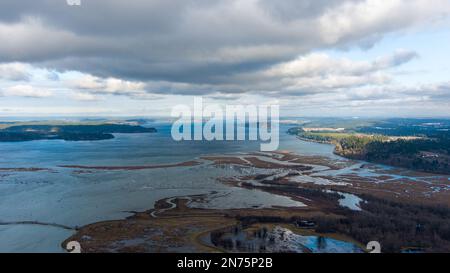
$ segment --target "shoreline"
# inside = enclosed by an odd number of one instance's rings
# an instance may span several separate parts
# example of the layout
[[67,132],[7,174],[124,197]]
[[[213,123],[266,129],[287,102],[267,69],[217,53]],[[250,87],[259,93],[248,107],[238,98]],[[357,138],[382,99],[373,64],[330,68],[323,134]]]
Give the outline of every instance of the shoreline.
[[[415,168],[411,168],[401,164],[391,164],[392,161],[387,162],[385,161],[379,161],[375,160],[371,161],[366,158],[355,156],[357,157],[353,156],[343,153],[337,152],[337,145],[332,141],[322,141],[311,139],[306,138],[296,135],[297,139],[307,142],[322,144],[330,145],[334,146],[333,153],[335,155],[350,160],[355,160],[369,163],[383,165],[391,167],[400,168],[401,168],[421,173],[423,173],[441,175],[450,175],[450,173],[449,172],[427,171]],[[398,161],[401,162],[403,161]]]
[[72,169],[96,170],[135,170],[156,169],[162,168],[183,167],[188,167],[200,165],[201,163],[197,161],[193,160],[189,161],[171,164],[152,165],[134,166],[96,166],[74,165],[60,165],[57,167]]
[[[212,209],[207,207],[189,206],[193,203],[206,203],[215,198],[213,192],[205,195],[168,197],[157,201],[154,209],[136,212],[131,216],[121,220],[97,222],[83,227],[74,235],[66,240],[82,240],[87,252],[169,252],[174,251],[189,252],[218,250],[214,248],[203,248],[204,244],[199,244],[198,239],[204,238],[205,233],[212,234],[228,234],[229,227],[238,224],[244,226],[243,232],[252,232],[255,224],[268,226],[293,225],[297,223],[312,223],[314,234],[327,234],[331,238],[348,238],[359,246],[364,244],[357,239],[359,235],[339,231],[340,227],[334,232],[328,232],[320,222],[324,221],[334,226],[342,219],[354,218],[358,221],[366,221],[366,214],[352,211],[343,207],[339,201],[343,197],[335,192],[355,195],[360,201],[361,211],[372,210],[372,206],[392,203],[395,208],[405,203],[421,206],[440,206],[447,203],[450,210],[449,194],[445,191],[435,193],[436,197],[421,196],[430,186],[425,182],[406,183],[406,178],[398,181],[386,182],[393,174],[388,173],[370,178],[348,175],[320,175],[324,171],[339,171],[354,165],[342,166],[335,162],[335,168],[328,167],[324,170],[315,168],[307,168],[302,164],[306,159],[301,156],[288,152],[278,152],[269,154],[248,154],[233,156],[229,155],[205,157],[200,159],[210,161],[214,167],[239,166],[243,168],[273,170],[276,175],[270,173],[248,175],[226,178],[218,178],[217,182],[233,187],[267,192],[276,196],[288,197],[295,201],[307,204],[303,207],[279,207],[273,206],[269,208]],[[324,158],[316,157],[315,164],[319,166],[331,164]],[[329,180],[328,184],[304,181],[307,177],[317,179],[316,181]],[[163,234],[164,241],[154,238],[154,234]],[[398,248],[416,247],[416,245],[402,245]],[[438,178],[426,177],[421,178],[433,181]],[[437,180],[431,183],[443,183],[445,181]],[[370,170],[370,166],[364,166],[363,170]],[[405,206],[405,217],[409,208]],[[227,248],[219,247],[223,252]],[[173,234],[172,229],[179,230]],[[415,209],[415,205],[410,205]]]
[[[73,235],[65,240],[60,244],[64,249],[69,241],[79,241],[84,252],[164,252],[169,249],[176,252],[188,248],[197,252],[229,252],[226,248],[212,244],[206,239],[215,232],[231,230],[237,227],[243,226],[244,230],[265,227],[270,227],[274,228],[280,226],[289,229],[302,236],[320,236],[354,244],[360,248],[364,249],[362,244],[346,236],[335,234],[327,234],[315,232],[314,230],[297,228],[290,221],[290,217],[303,217],[311,214],[311,211],[299,207],[262,209],[229,209],[225,210],[194,208],[188,208],[189,199],[196,199],[201,202],[205,195],[197,196],[173,197],[161,199],[155,204],[155,208],[141,212],[136,212],[131,216],[121,220],[104,221],[90,224],[82,227]],[[285,213],[287,218],[281,218],[279,222],[267,222],[263,220],[247,225],[244,220],[249,217],[269,218],[275,217],[281,212]],[[159,229],[166,235],[160,240],[156,239],[157,235]],[[130,247],[124,242],[140,242],[136,245]],[[173,201],[177,206],[166,206]],[[180,226],[191,226],[186,230]],[[177,228],[184,230],[184,232],[178,232]],[[148,235],[144,230],[151,231]],[[147,238],[147,241],[138,239]],[[149,240],[146,235],[153,238]],[[154,217],[156,211],[158,216]],[[181,241],[185,243],[179,245]],[[154,250],[149,251],[149,247]]]

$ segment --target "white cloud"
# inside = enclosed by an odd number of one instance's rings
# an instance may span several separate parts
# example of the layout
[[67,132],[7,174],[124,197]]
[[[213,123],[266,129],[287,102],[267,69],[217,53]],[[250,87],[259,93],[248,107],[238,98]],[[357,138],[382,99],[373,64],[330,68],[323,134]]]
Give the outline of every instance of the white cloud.
[[354,61],[350,59],[342,58],[335,58],[323,53],[315,53],[299,57],[295,60],[276,65],[267,71],[264,75],[268,76],[299,77],[306,77],[317,76],[326,74],[359,75],[375,72],[398,66],[410,61],[417,56],[416,52],[404,50],[398,50],[390,55],[381,57],[373,61]]
[[70,97],[75,100],[78,101],[96,101],[100,99],[96,96],[92,94],[83,92],[74,92]]
[[87,92],[99,94],[124,95],[132,95],[138,93],[143,93],[145,89],[145,83],[141,82],[133,81],[129,81],[116,78],[102,78],[87,74],[82,74],[81,76],[75,79],[71,79],[68,83],[68,85],[75,89],[81,89]]
[[141,82],[137,82],[127,81],[115,78],[109,78],[104,81],[105,88],[103,89],[107,92],[112,93],[118,93],[125,92],[123,93],[132,92],[136,92],[143,91],[145,87],[145,84]]
[[408,27],[415,26],[424,22],[430,22],[436,19],[436,14],[445,14],[449,12],[450,4],[449,0],[391,0],[387,1],[371,0],[364,0],[366,1],[352,2],[348,1],[337,7],[329,10],[319,18],[319,32],[322,38],[329,44],[335,44],[346,39],[352,39],[356,37],[376,35]]
[[43,98],[52,96],[52,92],[48,90],[39,88],[36,88],[30,85],[17,85],[5,88],[4,87],[2,94],[5,96],[15,96],[22,97],[39,98]]
[[69,84],[76,88],[91,90],[104,89],[105,86],[103,82],[100,78],[85,74],[75,79],[70,80]]
[[0,63],[0,79],[6,80],[17,81],[24,81],[28,80],[31,76],[30,71],[31,66],[27,64],[15,62],[13,63]]
[[392,83],[394,78],[391,69],[398,67],[412,60],[418,56],[414,51],[402,50],[396,50],[394,53],[371,60],[356,60],[340,57],[341,58],[333,57],[325,53],[313,53],[301,56],[294,60],[274,65],[264,70],[239,75],[233,80],[246,92],[250,92],[263,94],[267,93],[271,96],[304,96],[312,93],[335,92],[345,92],[346,90],[365,86],[384,86]]

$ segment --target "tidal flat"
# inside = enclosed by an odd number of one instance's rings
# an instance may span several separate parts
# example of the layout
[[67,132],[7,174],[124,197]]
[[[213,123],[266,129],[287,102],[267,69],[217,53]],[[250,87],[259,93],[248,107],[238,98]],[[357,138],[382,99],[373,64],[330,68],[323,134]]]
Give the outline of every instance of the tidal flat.
[[[255,153],[232,155],[214,155],[199,158],[205,166],[222,170],[232,170],[240,175],[218,178],[218,182],[235,189],[245,189],[253,192],[268,193],[280,200],[286,198],[292,201],[276,205],[269,199],[257,205],[258,200],[232,192],[213,191],[202,195],[173,197],[159,200],[152,210],[137,212],[132,216],[124,220],[101,222],[83,227],[75,235],[66,241],[76,240],[83,243],[86,252],[280,252],[313,253],[322,252],[345,253],[365,253],[366,238],[381,238],[382,242],[388,246],[388,250],[394,252],[409,248],[424,247],[421,240],[426,240],[427,236],[421,238],[414,234],[417,241],[398,241],[392,242],[380,237],[376,225],[362,238],[362,232],[345,230],[345,225],[349,227],[359,221],[380,221],[391,221],[388,216],[376,214],[376,206],[382,204],[386,206],[401,207],[400,211],[406,213],[415,213],[426,204],[425,217],[448,215],[448,211],[439,211],[439,207],[445,203],[440,201],[448,199],[448,191],[434,191],[431,196],[426,187],[417,190],[417,180],[404,183],[400,191],[409,191],[408,200],[409,207],[403,207],[397,193],[391,190],[390,180],[385,176],[372,176],[379,181],[364,181],[356,187],[347,179],[348,174],[357,175],[359,170],[366,175],[367,169],[360,168],[357,162],[336,163],[334,167],[324,166],[331,163],[325,158],[315,157],[315,164],[304,165],[302,156],[284,151],[270,153]],[[422,184],[438,186],[443,182],[434,176],[422,177]],[[340,169],[348,169],[337,176],[329,176],[320,173]],[[412,219],[399,217],[404,222]],[[377,190],[373,189],[372,184],[378,185]],[[319,165],[321,159],[327,164]],[[378,168],[368,168],[373,171]],[[435,199],[439,195],[442,199]]]
[[[44,140],[22,143],[0,143],[0,152],[9,156],[0,158],[0,224],[0,252],[64,252],[68,238],[80,239],[86,252],[144,252],[237,251],[219,244],[212,246],[201,237],[206,233],[241,226],[251,239],[254,226],[264,225],[268,228],[286,228],[299,236],[312,236],[330,238],[357,246],[362,251],[368,239],[385,241],[389,251],[396,252],[408,247],[418,247],[425,250],[440,251],[436,246],[447,247],[449,242],[440,236],[430,241],[428,236],[430,224],[439,215],[439,233],[445,233],[450,180],[448,176],[436,176],[345,159],[333,154],[334,146],[303,141],[285,133],[289,127],[280,127],[280,150],[272,153],[259,153],[257,142],[175,142],[170,137],[170,124],[152,124],[158,131],[150,134],[116,134],[114,139],[98,141],[74,142],[59,140]],[[423,227],[414,240],[408,235],[401,243],[382,236],[385,222],[376,212],[380,205],[389,212],[405,215],[399,226],[422,223]],[[331,191],[352,195],[362,200],[359,204],[361,212],[342,207],[342,195],[326,192]],[[349,226],[359,223],[364,226],[371,218],[381,222],[381,230],[370,230],[366,233],[349,231]],[[193,227],[170,234],[176,226]],[[283,251],[279,248],[266,246],[264,251]],[[247,246],[258,251],[262,248],[252,243]],[[171,244],[154,243],[156,237]],[[100,237],[98,230],[109,231]],[[56,225],[36,225],[36,222]],[[58,226],[72,227],[71,231]],[[416,212],[416,218],[409,212]]]

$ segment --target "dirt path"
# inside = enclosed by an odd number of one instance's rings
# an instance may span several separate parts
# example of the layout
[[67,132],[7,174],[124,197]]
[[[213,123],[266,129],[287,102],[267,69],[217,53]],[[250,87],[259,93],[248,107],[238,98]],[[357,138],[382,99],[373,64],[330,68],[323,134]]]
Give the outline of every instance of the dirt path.
[[167,211],[177,208],[177,204],[173,202],[178,199],[180,200],[183,199],[188,200],[186,204],[187,206],[192,200],[192,198],[190,197],[173,197],[165,200],[165,201],[169,206],[170,207],[160,209],[156,209],[151,212],[150,215],[154,218],[158,218],[157,214],[160,214]]

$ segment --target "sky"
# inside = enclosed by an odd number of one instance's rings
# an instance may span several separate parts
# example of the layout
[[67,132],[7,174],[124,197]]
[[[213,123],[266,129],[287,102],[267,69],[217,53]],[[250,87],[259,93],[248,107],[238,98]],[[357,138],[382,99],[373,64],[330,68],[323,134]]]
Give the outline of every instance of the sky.
[[81,6],[71,6],[64,0],[1,0],[0,5],[0,117],[39,116],[137,116],[160,117],[169,116],[172,108],[179,104],[192,104],[195,97],[202,97],[205,103],[224,105],[245,104],[278,104],[282,116],[405,117],[450,117],[450,0],[202,0],[81,0]]

